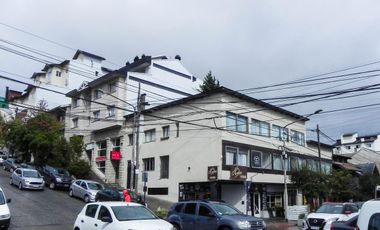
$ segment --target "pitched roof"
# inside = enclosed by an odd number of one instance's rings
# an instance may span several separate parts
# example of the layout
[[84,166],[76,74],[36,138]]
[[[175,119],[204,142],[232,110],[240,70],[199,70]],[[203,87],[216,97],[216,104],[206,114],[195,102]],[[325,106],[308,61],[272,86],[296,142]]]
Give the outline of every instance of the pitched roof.
[[[164,109],[172,107],[189,102],[190,101],[203,98],[212,95],[219,93],[224,93],[231,96],[236,97],[245,101],[253,103],[261,106],[278,112],[292,117],[298,119],[306,121],[309,120],[308,118],[278,107],[257,99],[251,97],[233,90],[229,89],[225,87],[220,87],[216,89],[208,92],[204,92],[186,97],[181,99],[177,100],[164,104],[155,107],[142,111],[142,114],[147,114]],[[129,114],[123,117],[127,118],[126,119],[134,117],[133,116],[133,114]]]
[[82,54],[86,56],[94,58],[100,60],[106,60],[106,59],[100,56],[84,51],[78,49],[74,55],[73,58],[75,61],[81,53]]
[[66,60],[58,64],[56,63],[46,64],[42,70],[43,71],[47,71],[49,68],[54,67],[63,67],[63,66],[68,64],[70,61],[68,60]]

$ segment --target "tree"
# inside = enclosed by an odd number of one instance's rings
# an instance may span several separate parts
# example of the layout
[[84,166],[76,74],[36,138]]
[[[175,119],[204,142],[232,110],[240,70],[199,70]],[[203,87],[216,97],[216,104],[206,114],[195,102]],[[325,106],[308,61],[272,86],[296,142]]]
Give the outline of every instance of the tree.
[[374,197],[374,190],[377,185],[380,185],[380,177],[379,175],[375,175],[365,174],[359,178],[359,190],[357,195],[357,200],[365,201],[366,200],[373,199]]
[[220,87],[219,81],[213,76],[211,71],[209,71],[207,75],[205,77],[202,84],[201,83],[199,91],[202,92],[207,92],[216,89]]
[[334,201],[339,201],[344,202],[348,201],[353,198],[355,193],[354,192],[352,176],[349,171],[345,170],[333,170],[332,174],[330,178],[329,185],[331,189],[330,194],[331,199]]

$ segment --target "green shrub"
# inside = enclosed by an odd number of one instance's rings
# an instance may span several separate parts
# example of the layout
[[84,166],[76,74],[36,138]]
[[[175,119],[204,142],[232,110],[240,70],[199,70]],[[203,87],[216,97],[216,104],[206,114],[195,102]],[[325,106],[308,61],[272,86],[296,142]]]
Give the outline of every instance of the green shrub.
[[168,210],[164,209],[163,209],[159,207],[155,212],[155,213],[159,218],[164,219],[165,219],[168,213]]
[[78,160],[71,162],[68,168],[68,171],[77,178],[81,178],[83,179],[88,178],[89,173],[91,169],[91,167],[88,162],[82,159],[78,159]]

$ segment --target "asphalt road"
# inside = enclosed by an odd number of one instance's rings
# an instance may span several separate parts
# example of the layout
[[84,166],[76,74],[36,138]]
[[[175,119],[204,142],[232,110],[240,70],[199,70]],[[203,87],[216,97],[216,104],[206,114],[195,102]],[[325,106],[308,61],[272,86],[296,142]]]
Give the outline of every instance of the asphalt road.
[[7,197],[12,199],[11,203],[8,204],[11,212],[11,222],[10,229],[21,230],[68,230],[72,229],[74,223],[77,215],[81,210],[85,203],[81,200],[69,197],[67,191],[50,190],[46,186],[44,191],[19,190],[16,186],[12,186],[9,184],[10,172],[4,171],[1,166],[0,171],[0,185]]

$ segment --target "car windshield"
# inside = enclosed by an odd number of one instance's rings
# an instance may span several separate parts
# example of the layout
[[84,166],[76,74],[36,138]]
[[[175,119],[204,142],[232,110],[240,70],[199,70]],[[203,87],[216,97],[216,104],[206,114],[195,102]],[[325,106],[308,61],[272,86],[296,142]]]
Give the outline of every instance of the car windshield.
[[315,212],[318,213],[323,213],[338,214],[342,214],[343,212],[343,205],[341,204],[324,204]]
[[101,184],[97,183],[86,183],[88,184],[88,188],[92,190],[99,190],[103,189],[103,186]]
[[55,169],[54,172],[56,175],[61,176],[70,176],[69,172],[63,169]]
[[4,205],[5,203],[5,199],[4,195],[2,191],[0,191],[0,205]]
[[226,204],[218,203],[212,203],[210,204],[216,212],[217,214],[222,215],[237,215],[242,214],[239,211],[230,206]]
[[40,174],[36,171],[29,170],[25,170],[24,172],[23,170],[23,175],[24,177],[35,178],[41,178]]
[[113,211],[116,218],[120,221],[138,220],[157,219],[159,218],[156,216],[149,210],[143,206],[114,206],[110,208],[113,210]]

